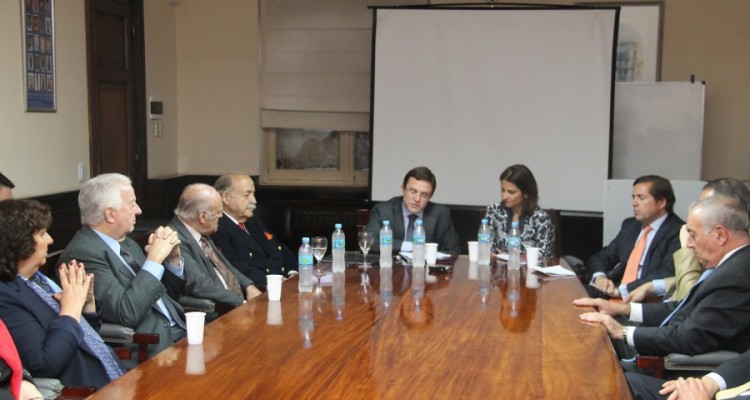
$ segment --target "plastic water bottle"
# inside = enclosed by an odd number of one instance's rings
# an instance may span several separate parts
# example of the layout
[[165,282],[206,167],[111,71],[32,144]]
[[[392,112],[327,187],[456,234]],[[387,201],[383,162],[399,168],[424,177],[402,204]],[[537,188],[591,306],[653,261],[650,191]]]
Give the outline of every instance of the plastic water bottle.
[[393,234],[390,228],[390,224],[388,220],[384,220],[382,227],[379,234],[380,240],[380,259],[379,264],[381,268],[392,268],[392,252]]
[[483,219],[482,218],[477,237],[478,241],[478,265],[490,265],[491,236],[491,232],[490,228],[488,224],[488,219]]
[[298,270],[299,274],[298,281],[298,289],[300,293],[312,292],[313,285],[312,280],[313,258],[313,250],[309,243],[309,237],[302,237],[302,244],[299,249],[298,254]]
[[518,226],[518,222],[513,221],[511,227],[511,229],[508,235],[508,270],[519,270],[520,268],[521,240]]
[[412,243],[412,265],[415,267],[425,267],[425,231],[423,225],[422,219],[417,219],[413,230]]
[[335,229],[332,235],[332,266],[333,272],[345,272],[345,235],[342,229],[342,224],[338,223],[335,225]]

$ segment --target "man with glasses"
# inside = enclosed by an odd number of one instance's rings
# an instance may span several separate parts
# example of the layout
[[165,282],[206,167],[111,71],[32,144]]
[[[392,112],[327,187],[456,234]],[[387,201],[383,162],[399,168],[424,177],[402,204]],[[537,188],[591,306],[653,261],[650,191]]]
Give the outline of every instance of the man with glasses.
[[393,251],[411,251],[411,245],[414,223],[417,219],[421,219],[425,230],[426,242],[433,242],[438,243],[438,250],[445,253],[460,253],[459,239],[450,216],[450,210],[446,206],[429,202],[436,188],[436,179],[433,173],[426,167],[415,167],[405,175],[401,188],[403,195],[378,204],[373,207],[370,218],[365,229],[373,235],[375,243],[379,243],[379,232],[383,221],[388,220],[393,233]]
[[184,188],[175,211],[175,216],[168,225],[178,233],[180,241],[180,249],[185,265],[185,285],[181,294],[199,298],[210,299],[219,303],[238,305],[243,303],[245,299],[249,300],[261,293],[250,279],[233,267],[217,248],[209,236],[217,232],[219,219],[222,215],[223,205],[221,196],[212,186],[204,184],[193,184]]

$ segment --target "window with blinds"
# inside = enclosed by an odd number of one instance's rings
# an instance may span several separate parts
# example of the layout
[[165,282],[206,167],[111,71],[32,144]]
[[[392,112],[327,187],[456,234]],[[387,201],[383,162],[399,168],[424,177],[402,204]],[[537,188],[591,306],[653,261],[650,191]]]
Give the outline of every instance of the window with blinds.
[[[261,49],[261,94],[262,122],[266,147],[265,157],[265,174],[261,174],[261,180],[267,184],[354,185],[367,185],[370,148],[369,122],[372,25],[372,11],[367,6],[377,5],[426,4],[428,1],[362,0],[260,0]],[[325,147],[326,156],[313,152]],[[334,169],[331,159],[337,159],[338,163]]]

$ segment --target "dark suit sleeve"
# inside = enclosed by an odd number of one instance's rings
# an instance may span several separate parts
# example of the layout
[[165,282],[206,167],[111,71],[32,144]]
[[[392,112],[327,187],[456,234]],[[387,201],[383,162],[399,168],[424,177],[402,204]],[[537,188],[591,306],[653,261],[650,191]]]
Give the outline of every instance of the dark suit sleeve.
[[[69,316],[54,316],[49,325],[42,324],[28,307],[34,307],[33,302],[39,303],[40,308],[48,306],[26,296],[19,298],[17,291],[14,298],[9,297],[9,292],[3,291],[0,298],[0,313],[12,336],[18,350],[23,366],[34,375],[43,376],[60,376],[70,361],[78,351],[78,347],[83,339],[83,332],[77,321]],[[41,309],[37,312],[51,312],[51,310]]]
[[450,211],[447,207],[443,206],[441,208],[441,212],[437,214],[436,229],[439,246],[438,249],[443,252],[454,254],[458,254],[461,250],[460,246],[460,242],[450,215]]
[[588,280],[592,279],[594,273],[600,272],[608,275],[609,279],[613,279],[608,274],[618,263],[624,263],[628,260],[621,260],[621,256],[622,248],[627,241],[626,234],[626,225],[628,220],[624,220],[620,230],[615,238],[611,241],[609,245],[603,248],[598,252],[591,256],[586,264],[587,268],[587,276]]
[[736,358],[726,362],[717,367],[713,372],[714,372],[721,376],[725,381],[728,388],[739,386],[749,381],[750,381],[750,349]]
[[[227,290],[211,276],[207,276],[202,266],[203,260],[197,259],[198,255],[194,253],[202,250],[195,247],[192,242],[188,242],[186,238],[182,237],[180,246],[181,252],[184,261],[185,275],[184,286],[182,293],[193,297],[209,299],[217,302],[229,304],[242,304],[244,299]],[[243,288],[248,285],[241,285]]]
[[[750,326],[747,316],[750,315],[750,300],[747,295],[746,281],[738,278],[735,282],[723,282],[704,296],[689,311],[687,306],[677,312],[670,323],[663,327],[643,327],[635,329],[634,338],[635,347],[639,354],[662,356],[673,352],[691,355],[701,354],[720,349],[733,349],[732,342],[742,340]],[[646,320],[646,312],[644,308],[644,323]],[[698,297],[697,291],[693,296]]]

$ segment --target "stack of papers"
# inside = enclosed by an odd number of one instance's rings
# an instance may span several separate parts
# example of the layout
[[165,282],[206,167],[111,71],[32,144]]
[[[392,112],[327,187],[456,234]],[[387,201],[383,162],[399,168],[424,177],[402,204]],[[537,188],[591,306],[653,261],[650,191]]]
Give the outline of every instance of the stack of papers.
[[565,268],[560,265],[554,265],[556,266],[545,267],[541,267],[535,266],[531,267],[536,271],[552,276],[576,276],[575,273]]
[[[450,260],[451,256],[450,254],[444,253],[438,251],[436,257],[437,260]],[[412,262],[412,252],[407,252],[401,251],[403,252],[400,252],[401,257],[408,262]]]

